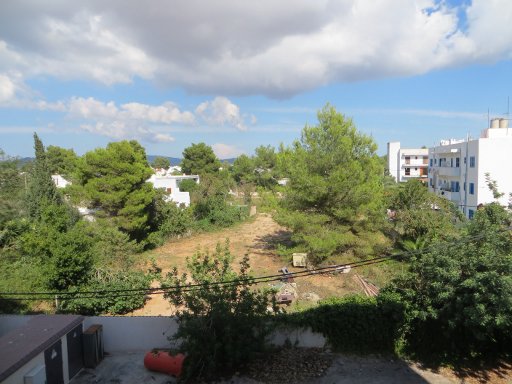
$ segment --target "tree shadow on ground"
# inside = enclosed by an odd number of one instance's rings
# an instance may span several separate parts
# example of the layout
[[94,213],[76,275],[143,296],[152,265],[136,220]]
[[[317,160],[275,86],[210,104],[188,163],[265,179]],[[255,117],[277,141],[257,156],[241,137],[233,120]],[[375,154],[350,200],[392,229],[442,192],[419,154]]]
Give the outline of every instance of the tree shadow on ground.
[[[478,360],[462,360],[450,363],[450,370],[455,377],[462,382],[467,382],[471,383],[475,382],[480,383],[504,383],[512,378],[512,359],[509,358],[505,359],[498,359],[486,361]],[[441,364],[436,364],[421,362],[416,362],[419,367],[423,369],[428,369],[434,372],[446,371]]]
[[264,250],[276,250],[279,244],[286,247],[293,247],[294,243],[291,238],[293,232],[286,230],[279,230],[273,233],[261,236],[255,238],[255,243],[254,248]]
[[25,302],[17,300],[13,300],[5,297],[0,297],[0,314],[11,314],[28,313],[29,306],[28,308],[28,306]]

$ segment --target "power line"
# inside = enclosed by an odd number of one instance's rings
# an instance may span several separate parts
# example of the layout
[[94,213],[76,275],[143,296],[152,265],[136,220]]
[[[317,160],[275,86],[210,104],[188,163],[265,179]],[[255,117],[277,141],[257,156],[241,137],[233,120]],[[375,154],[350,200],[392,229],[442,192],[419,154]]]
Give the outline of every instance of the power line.
[[[408,251],[389,255],[385,255],[366,260],[362,260],[351,263],[332,265],[313,269],[282,274],[267,275],[258,277],[205,283],[190,284],[182,286],[164,286],[156,288],[137,288],[113,290],[84,291],[66,292],[0,292],[0,300],[53,300],[56,298],[63,300],[101,298],[124,297],[130,297],[142,295],[163,294],[167,293],[196,291],[205,288],[211,288],[219,285],[224,286],[240,285],[244,283],[251,285],[267,282],[280,281],[284,278],[299,278],[319,274],[339,271],[349,267],[354,268],[381,263],[399,257],[420,255],[429,252],[438,247],[447,245],[445,244],[438,244],[418,250]],[[482,238],[485,234],[482,233],[474,236],[467,236],[448,244],[452,246],[457,244]],[[509,227],[498,232],[504,232],[512,229]],[[15,297],[17,296],[33,296],[31,297]],[[118,295],[111,295],[111,294],[121,293]]]
[[[108,295],[113,292],[106,291],[101,295],[90,295],[80,296],[81,292],[71,292],[75,296],[60,296],[59,293],[41,297],[0,297],[0,300],[24,301],[22,300],[33,301],[53,300],[56,298],[60,300],[64,300],[97,299],[127,297],[132,297],[142,295],[148,295],[169,294],[181,292],[192,292],[199,291],[204,288],[209,289],[219,285],[214,283],[205,285],[197,285],[173,286],[173,288],[154,288],[142,289],[138,292],[133,292],[125,294],[120,294]],[[281,281],[285,278],[290,278],[291,276],[281,274],[271,278],[264,276],[257,278],[265,280],[252,281],[253,279],[240,280],[239,282],[234,281],[230,282],[216,282],[223,283],[222,287],[237,286],[241,285],[240,282],[247,282],[252,285],[276,281]],[[349,266],[353,268],[361,267],[369,265],[378,264],[388,261],[391,257],[386,257],[379,260],[366,260],[356,265],[348,264],[344,264],[342,268]],[[296,272],[302,275],[292,277],[298,278],[336,271],[336,269],[332,269],[318,273],[316,270]],[[331,266],[330,268],[339,268],[339,266]],[[29,295],[30,293],[27,292],[23,294]]]

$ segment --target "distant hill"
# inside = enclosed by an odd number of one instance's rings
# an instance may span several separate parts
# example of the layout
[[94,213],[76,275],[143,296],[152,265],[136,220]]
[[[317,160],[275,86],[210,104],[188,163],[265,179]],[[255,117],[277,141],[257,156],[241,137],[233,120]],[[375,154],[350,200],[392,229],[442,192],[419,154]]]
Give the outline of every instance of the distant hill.
[[169,157],[165,156],[157,155],[147,155],[147,159],[149,163],[152,163],[156,157],[162,157],[167,158],[170,162],[172,166],[178,165],[180,164],[182,159],[180,158]]
[[[172,166],[180,164],[182,160],[181,158],[177,158],[164,156],[158,155],[147,155],[147,159],[149,163],[152,163],[155,158],[158,157],[163,157],[169,159],[170,162]],[[221,159],[219,160],[223,163],[226,162],[230,164],[234,164],[233,163],[236,158],[229,158],[227,159]]]

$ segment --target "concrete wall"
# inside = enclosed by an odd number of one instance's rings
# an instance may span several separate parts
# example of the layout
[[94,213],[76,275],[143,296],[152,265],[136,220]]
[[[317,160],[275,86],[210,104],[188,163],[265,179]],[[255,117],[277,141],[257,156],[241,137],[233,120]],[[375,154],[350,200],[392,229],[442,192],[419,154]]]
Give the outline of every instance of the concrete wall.
[[[175,318],[171,317],[120,317],[98,316],[94,317],[86,317],[83,324],[84,331],[93,324],[103,324],[103,339],[105,352],[112,353],[138,351],[146,351],[156,348],[169,348],[173,346],[168,339],[176,333],[178,326]],[[294,345],[302,347],[322,347],[326,345],[326,340],[323,335],[313,332],[309,329],[277,329],[270,338],[270,342],[275,345],[283,345],[288,342]],[[32,316],[5,315],[0,317],[0,329],[8,331],[26,323]],[[67,356],[67,344],[66,337],[62,337],[63,356]],[[68,376],[67,359],[64,364],[65,377]],[[28,371],[34,367],[35,362]]]
[[387,144],[388,168],[389,174],[394,177],[397,182],[401,181],[400,180],[400,163],[399,156],[400,146],[400,142],[388,142]]
[[18,370],[15,372],[2,382],[2,384],[24,384],[24,376],[28,373],[33,369],[39,366],[44,366],[45,364],[44,356],[44,352],[42,352],[31,360]]
[[292,346],[300,347],[313,348],[320,348],[326,346],[327,342],[326,338],[322,334],[313,332],[310,328],[294,329],[286,329],[277,329],[272,335],[270,339],[271,344],[278,346],[282,346],[290,342]]
[[508,137],[497,139],[480,139],[479,142],[478,154],[479,158],[477,162],[478,168],[478,204],[483,203],[488,203],[495,200],[485,181],[485,173],[490,173],[490,178],[497,182],[498,190],[505,194],[500,200],[500,204],[506,206],[508,203],[509,195],[512,191],[512,174],[510,170],[510,164],[512,164],[512,137]]
[[167,339],[176,333],[178,326],[176,320],[170,317],[114,317],[99,316],[95,317],[87,317],[84,322],[84,332],[91,324],[99,324],[103,325],[103,338],[105,351],[110,353],[117,352],[149,350],[156,348],[167,348],[171,347],[171,342]]
[[[84,331],[92,324],[103,324],[103,338],[105,351],[110,353],[134,351],[147,351],[156,348],[169,348],[175,346],[167,339],[173,336],[178,329],[178,325],[175,319],[171,317],[107,317],[100,316],[96,317],[88,317],[84,322]],[[322,334],[315,333],[308,329],[295,329],[291,330],[283,329],[278,329],[270,338],[270,342],[275,345],[283,345],[288,342],[301,347],[322,347],[326,345],[326,340]]]

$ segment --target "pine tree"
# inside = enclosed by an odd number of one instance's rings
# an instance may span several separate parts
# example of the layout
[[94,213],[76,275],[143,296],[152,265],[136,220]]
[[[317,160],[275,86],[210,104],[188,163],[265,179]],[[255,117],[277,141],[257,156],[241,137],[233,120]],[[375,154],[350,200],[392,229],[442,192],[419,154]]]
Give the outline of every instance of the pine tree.
[[59,193],[51,177],[51,174],[47,165],[47,160],[44,145],[36,133],[34,133],[34,139],[35,159],[33,167],[31,171],[27,195],[27,210],[30,217],[34,219],[39,220],[44,209],[48,206],[53,204],[58,205],[62,203],[61,195]]

